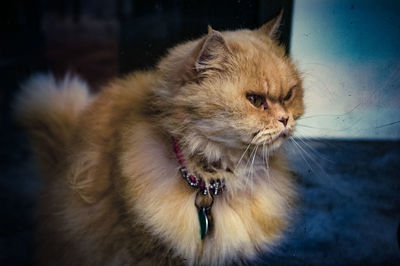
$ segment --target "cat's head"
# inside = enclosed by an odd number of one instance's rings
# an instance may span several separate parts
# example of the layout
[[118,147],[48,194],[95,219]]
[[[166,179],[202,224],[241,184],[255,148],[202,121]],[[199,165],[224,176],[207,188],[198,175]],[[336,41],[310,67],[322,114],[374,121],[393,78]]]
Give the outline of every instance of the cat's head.
[[218,32],[210,28],[208,34],[200,39],[188,42],[171,49],[168,56],[160,62],[159,68],[166,81],[158,91],[161,99],[160,103],[168,114],[165,120],[173,134],[193,140],[192,145],[200,146],[205,144],[200,142],[204,140],[234,148],[244,148],[250,143],[257,145],[264,144],[267,148],[274,149],[279,147],[283,140],[292,134],[296,124],[295,120],[304,113],[302,81],[299,74],[295,67],[286,55],[283,47],[279,46],[274,38],[279,21],[272,21],[255,30],[245,30]]

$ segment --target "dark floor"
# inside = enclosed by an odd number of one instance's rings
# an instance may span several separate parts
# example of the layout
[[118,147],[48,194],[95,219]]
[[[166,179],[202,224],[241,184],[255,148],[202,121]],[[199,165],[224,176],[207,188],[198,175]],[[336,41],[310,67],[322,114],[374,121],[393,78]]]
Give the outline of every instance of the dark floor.
[[400,265],[399,227],[400,223],[400,177],[399,173],[400,153],[400,142],[370,141],[346,141],[334,140],[306,141],[296,140],[299,146],[292,144],[286,148],[290,151],[293,169],[298,175],[302,200],[299,209],[298,219],[278,253],[266,261],[273,265]]
[[[303,151],[295,144],[289,143],[286,148],[291,157],[293,170],[297,175],[300,188],[301,199],[296,220],[286,239],[273,254],[265,255],[258,265],[400,265],[400,250],[397,233],[400,220],[400,180],[398,172],[400,161],[400,142],[366,141],[343,141],[335,140],[305,141],[297,140]],[[8,122],[1,123],[2,136],[0,140],[1,145],[0,156],[1,175],[0,179],[1,197],[0,213],[2,218],[0,222],[0,265],[28,265],[32,255],[33,221],[35,197],[40,186],[36,174],[32,156],[22,133]]]

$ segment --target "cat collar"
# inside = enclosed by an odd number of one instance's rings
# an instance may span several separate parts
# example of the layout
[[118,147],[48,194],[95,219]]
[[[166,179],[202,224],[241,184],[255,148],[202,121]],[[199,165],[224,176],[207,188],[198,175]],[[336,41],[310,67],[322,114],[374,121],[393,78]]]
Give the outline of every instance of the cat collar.
[[200,227],[200,235],[202,240],[211,231],[212,227],[212,221],[211,208],[214,200],[214,196],[222,194],[225,188],[224,180],[216,179],[211,179],[208,184],[199,176],[193,173],[189,173],[185,166],[185,162],[181,151],[177,141],[173,137],[173,145],[174,151],[180,166],[179,171],[182,178],[193,188],[198,189],[196,196],[195,203],[198,212],[198,216]]

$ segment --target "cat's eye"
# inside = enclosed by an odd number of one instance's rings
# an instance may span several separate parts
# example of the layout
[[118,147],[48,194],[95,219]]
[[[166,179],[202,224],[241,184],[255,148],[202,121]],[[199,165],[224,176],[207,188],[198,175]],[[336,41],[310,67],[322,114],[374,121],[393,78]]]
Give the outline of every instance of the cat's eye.
[[251,93],[247,93],[246,96],[247,100],[254,106],[258,108],[266,109],[267,108],[267,104],[265,96],[257,94]]
[[287,94],[283,100],[283,101],[287,101],[290,100],[293,94],[293,91],[295,87],[292,87]]

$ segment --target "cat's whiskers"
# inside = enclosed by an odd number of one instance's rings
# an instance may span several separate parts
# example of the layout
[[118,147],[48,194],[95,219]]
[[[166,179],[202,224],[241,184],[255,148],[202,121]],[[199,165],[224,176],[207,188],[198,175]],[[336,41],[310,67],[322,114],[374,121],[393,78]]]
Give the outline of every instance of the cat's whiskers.
[[264,164],[268,179],[269,179],[269,164],[268,159],[269,161],[268,146],[266,149],[266,140],[264,140],[263,145],[263,164]]
[[352,113],[359,107],[361,106],[361,103],[359,103],[350,110],[344,113],[338,114],[322,114],[316,115],[304,116],[296,120],[298,120],[298,121],[302,120],[318,118],[325,117],[336,117],[334,118],[341,117],[346,117],[348,116]]
[[239,160],[234,169],[235,170],[237,169],[239,165],[242,161],[251,145],[253,144],[253,140],[254,140],[256,136],[255,135],[249,143],[247,147],[241,156]]
[[306,150],[305,147],[304,147],[299,143],[298,142],[299,147],[304,153],[311,161],[314,164],[322,171],[324,171],[323,167],[321,165],[316,159],[314,155]]
[[310,163],[307,159],[307,158],[323,172],[325,172],[321,165],[317,162],[313,156],[308,153],[293,137],[290,138],[290,139],[295,146],[299,151],[300,156],[301,156],[306,163],[310,169],[314,174],[317,174],[314,169]]
[[248,156],[246,164],[244,168],[244,172],[246,176],[245,180],[244,181],[244,186],[247,187],[249,183],[250,172],[252,164],[251,162],[252,160],[251,158],[256,154],[256,150],[258,146],[259,145],[256,145],[251,152],[249,158]]
[[312,168],[310,164],[306,158],[304,156],[301,149],[299,147],[298,143],[296,143],[296,142],[293,138],[292,136],[290,139],[289,137],[290,141],[295,145],[292,147],[296,147],[299,152],[300,155],[303,160],[309,167],[312,172]]
[[269,160],[269,149],[267,148],[265,152],[266,152],[267,159],[265,160],[267,175],[268,182],[270,178]]
[[305,147],[302,148],[306,148],[310,150],[311,155],[319,158],[330,163],[334,163],[334,161],[330,160],[324,156],[308,143],[305,141],[304,141],[302,137],[292,137],[297,140],[295,141],[300,141]]
[[[327,176],[326,169],[327,165],[331,165],[335,163],[334,161],[328,159],[319,152],[314,148],[304,139],[300,137],[296,137],[295,140],[300,146],[302,149],[304,154],[311,160],[312,164],[317,166],[318,170],[318,176]],[[325,140],[317,138],[313,138],[313,141],[317,141],[319,144],[323,144]],[[311,151],[307,153],[307,149]],[[300,143],[304,145],[302,147]],[[331,147],[334,148],[338,148],[336,147]],[[326,182],[326,180],[323,181]]]
[[265,148],[266,140],[264,140],[262,149],[263,161],[263,162],[266,167],[266,161],[265,163],[266,159],[266,149]]
[[254,153],[252,162],[251,167],[251,174],[249,180],[251,181],[250,186],[251,184],[251,192],[253,189],[254,182],[253,182],[255,174],[254,164],[256,156],[257,156],[257,152],[259,145],[257,145],[256,148],[255,153]]

